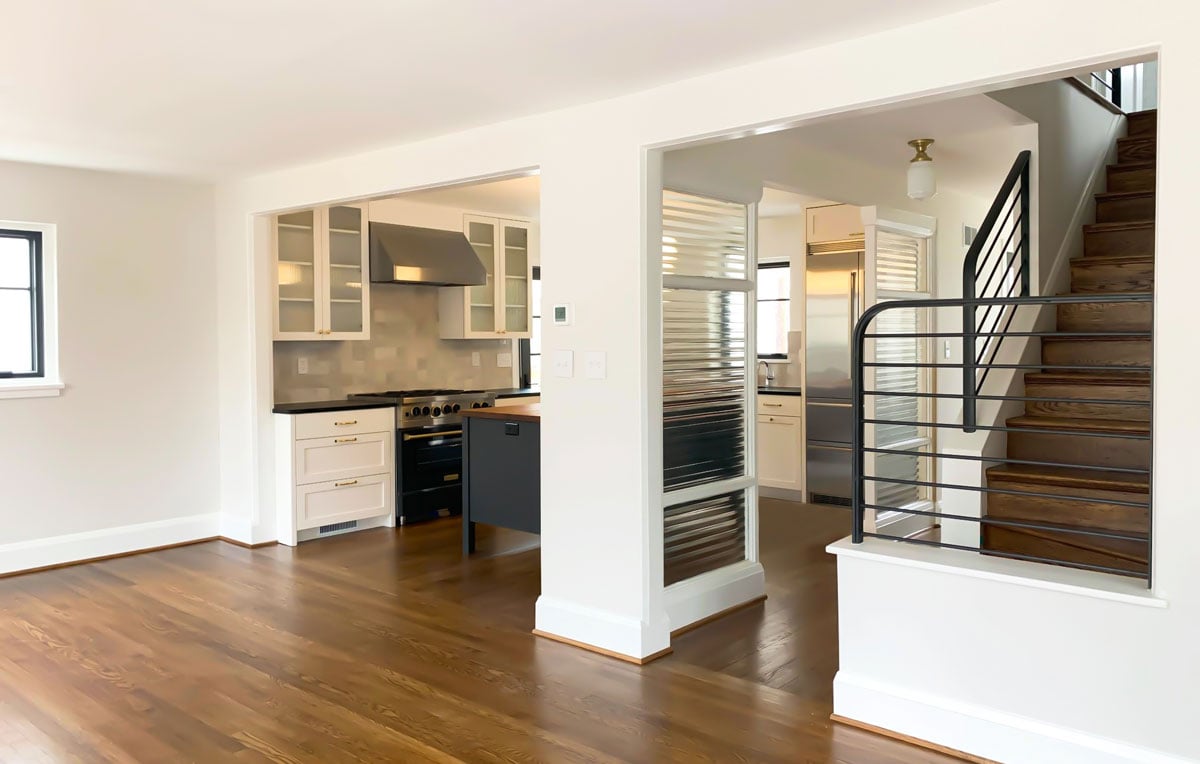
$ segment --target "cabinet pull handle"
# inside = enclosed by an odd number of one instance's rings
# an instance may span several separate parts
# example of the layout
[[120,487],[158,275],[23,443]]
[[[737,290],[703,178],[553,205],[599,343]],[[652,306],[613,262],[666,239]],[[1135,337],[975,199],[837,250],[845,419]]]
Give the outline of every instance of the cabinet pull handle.
[[347,421],[334,421],[335,426],[347,426],[357,424],[359,420],[351,420]]
[[333,443],[344,443],[355,442],[359,439],[356,437],[350,437],[348,438],[335,438]]
[[442,432],[422,434],[407,434],[403,435],[403,440],[406,441],[426,439],[439,438],[453,436],[462,434],[462,430],[451,430]]
[[765,407],[782,407],[783,405],[784,404],[772,403],[768,403],[764,402],[762,405]]
[[460,473],[454,473],[448,474],[443,476],[444,482],[451,482],[460,479]]
[[357,484],[359,481],[357,479],[353,480],[340,482],[335,482],[334,485],[336,487],[341,487],[353,485]]

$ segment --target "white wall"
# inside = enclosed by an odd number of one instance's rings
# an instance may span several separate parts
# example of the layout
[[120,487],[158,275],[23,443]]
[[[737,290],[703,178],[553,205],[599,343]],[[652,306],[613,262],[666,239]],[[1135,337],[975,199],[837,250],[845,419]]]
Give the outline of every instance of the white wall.
[[[1160,3],[1136,15],[1116,0],[1065,0],[1052,6],[1032,0],[1002,0],[973,10],[628,96],[227,184],[219,191],[218,222],[223,527],[255,541],[267,534],[271,506],[269,258],[250,216],[270,210],[542,167],[542,225],[547,301],[575,303],[576,322],[546,332],[546,350],[606,350],[608,379],[548,378],[543,391],[544,437],[543,597],[538,610],[538,627],[622,652],[646,654],[666,642],[661,591],[661,515],[653,438],[655,361],[647,351],[658,295],[645,276],[644,261],[659,248],[652,198],[642,199],[643,167],[655,168],[644,148],[758,125],[766,126],[915,97],[932,97],[965,87],[981,90],[1162,48],[1162,70],[1158,217],[1157,348],[1189,347],[1190,309],[1200,264],[1190,253],[1193,167],[1200,165],[1200,147],[1190,137],[1200,111],[1186,84],[1200,80],[1200,50],[1192,40],[1196,12],[1191,4]],[[1200,658],[1191,646],[1200,625],[1200,559],[1193,551],[1192,447],[1200,413],[1190,402],[1196,360],[1186,353],[1158,352],[1155,382],[1155,589],[1171,606],[1152,614],[1060,592],[1031,596],[1023,586],[998,594],[993,583],[948,573],[894,578],[884,597],[842,602],[845,608],[873,608],[874,616],[844,608],[843,623],[871,625],[841,651],[842,671],[942,696],[962,708],[1036,716],[1080,735],[1106,736],[1200,757],[1199,743],[1178,709],[1200,706],[1200,683],[1179,680],[1200,674]],[[853,710],[864,722],[887,722],[902,732],[927,731],[919,720],[865,707]],[[1024,19],[1038,19],[996,46],[979,31],[1010,28]],[[936,671],[923,656],[941,641],[970,647],[945,652]],[[1052,624],[1051,653],[1033,639],[1009,637]],[[878,563],[861,571],[869,582],[888,582]],[[982,741],[967,738],[958,747],[980,750]],[[1086,665],[1065,648],[1078,646]],[[1096,666],[1118,666],[1110,677]],[[959,615],[950,605],[971,602]]]
[[213,188],[124,175],[3,162],[0,166],[0,215],[6,219],[57,224],[58,295],[61,373],[66,388],[61,397],[0,401],[0,573],[216,534],[218,513],[215,269],[212,259]]

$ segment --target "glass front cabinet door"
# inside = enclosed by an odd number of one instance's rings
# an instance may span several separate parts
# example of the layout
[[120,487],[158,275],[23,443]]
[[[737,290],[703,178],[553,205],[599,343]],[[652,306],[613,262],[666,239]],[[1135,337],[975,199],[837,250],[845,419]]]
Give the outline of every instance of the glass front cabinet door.
[[447,339],[529,339],[532,323],[531,314],[532,264],[535,258],[536,230],[531,222],[469,215],[464,215],[464,234],[486,269],[486,283],[476,286],[443,288],[439,300],[439,324],[441,337]]
[[339,205],[278,215],[275,219],[274,233],[277,287],[275,340],[356,340],[369,338],[369,291],[367,213],[365,205]]

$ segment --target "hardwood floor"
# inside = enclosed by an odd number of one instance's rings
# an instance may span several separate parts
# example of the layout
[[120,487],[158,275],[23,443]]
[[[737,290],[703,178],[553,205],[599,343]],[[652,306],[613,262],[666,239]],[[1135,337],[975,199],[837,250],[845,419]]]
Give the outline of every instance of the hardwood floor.
[[380,529],[301,545],[249,549],[213,542],[0,580],[0,762],[114,761],[159,762],[950,762],[948,757],[830,722],[830,683],[837,664],[834,561],[822,548],[848,528],[847,511],[764,500],[761,515],[769,600],[675,639],[675,654],[642,668],[530,635],[538,586],[538,551],[527,549],[531,537],[479,528],[477,557],[461,559],[457,519],[395,531]]

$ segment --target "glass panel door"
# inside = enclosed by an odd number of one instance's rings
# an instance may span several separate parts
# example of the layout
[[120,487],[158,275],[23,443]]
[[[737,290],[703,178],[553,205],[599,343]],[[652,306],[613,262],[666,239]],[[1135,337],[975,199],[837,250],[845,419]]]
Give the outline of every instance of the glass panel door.
[[497,290],[495,282],[495,271],[497,239],[497,226],[490,222],[467,220],[467,238],[485,267],[486,273],[486,280],[485,284],[467,288],[469,304],[469,331],[491,333],[496,332],[496,302]]
[[278,299],[279,331],[283,333],[316,333],[318,320],[315,263],[315,210],[306,210],[280,215],[276,218]]
[[364,240],[365,214],[363,208],[350,206],[335,206],[328,209],[329,269],[328,275],[329,293],[329,330],[334,333],[359,333],[363,331],[364,310],[363,305],[365,284],[362,252]]
[[529,300],[530,296],[529,259],[529,236],[527,227],[502,223],[502,237],[504,244],[504,327],[507,332],[522,333],[529,333]]

